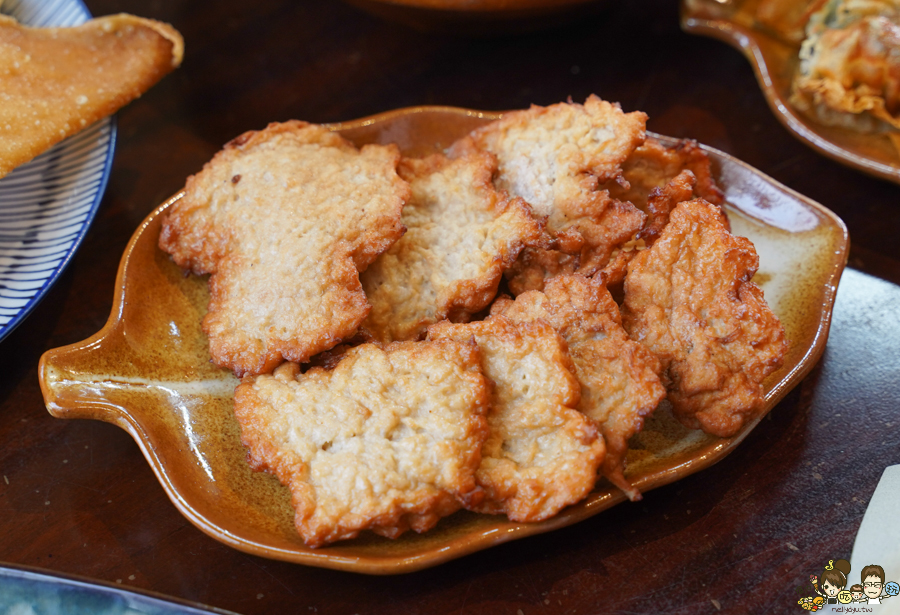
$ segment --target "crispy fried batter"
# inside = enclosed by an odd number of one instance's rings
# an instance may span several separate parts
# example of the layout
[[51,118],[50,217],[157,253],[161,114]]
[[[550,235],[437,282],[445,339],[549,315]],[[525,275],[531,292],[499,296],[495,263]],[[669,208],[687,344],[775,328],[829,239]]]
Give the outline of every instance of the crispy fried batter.
[[94,19],[78,26],[65,28],[34,28],[21,25],[11,17],[0,15],[0,177],[66,138],[116,111],[142,94],[181,63],[183,51],[183,37],[168,24],[124,14]]
[[594,227],[591,242],[592,247],[579,254],[567,254],[560,250],[527,247],[506,274],[509,290],[516,295],[531,290],[542,290],[547,279],[561,274],[575,273],[590,277],[608,263],[612,255],[622,248],[643,226],[646,216],[629,203],[613,200],[608,205],[600,218],[598,225]]
[[572,373],[574,368],[559,335],[545,322],[513,323],[501,315],[483,321],[464,324],[439,323],[429,328],[429,339],[476,340],[481,351],[484,373],[494,386],[488,418],[490,433],[482,451],[482,461],[475,477],[487,496],[482,503],[466,506],[472,510],[496,514],[505,513],[513,521],[537,521],[551,517],[568,505],[578,502],[591,491],[604,455],[604,445],[595,423],[575,409],[579,399],[579,385]]
[[[606,210],[612,205],[625,210],[631,205],[616,202],[599,184],[613,180],[620,175],[622,164],[644,140],[646,115],[641,112],[623,113],[619,106],[602,100],[592,94],[584,104],[561,103],[547,107],[533,106],[527,110],[506,113],[498,120],[478,129],[454,145],[451,150],[455,155],[472,150],[485,150],[497,155],[499,165],[495,180],[497,187],[526,200],[538,215],[547,217],[547,232],[553,243],[552,248],[566,254],[579,256],[577,264],[567,264],[564,269],[589,274],[585,268],[593,267],[595,271],[604,264],[610,239],[619,235],[621,224],[617,222],[612,230],[609,225],[615,216],[607,215]],[[562,254],[525,257],[535,262],[551,258],[562,260]],[[540,275],[530,271],[520,271],[517,276],[530,279],[540,279]]]
[[614,253],[602,271],[601,276],[607,285],[618,290],[625,277],[628,263],[642,250],[652,245],[668,223],[670,214],[677,204],[694,198],[695,177],[691,171],[685,169],[661,188],[654,188],[650,193],[644,206],[647,212],[647,219],[642,229],[635,235],[634,240],[627,243]]
[[615,198],[629,201],[648,215],[643,227],[631,242],[627,242],[614,252],[608,263],[603,267],[602,274],[609,288],[619,295],[628,263],[638,251],[652,245],[668,221],[670,212],[678,203],[695,198],[702,198],[711,203],[721,205],[725,200],[713,177],[709,157],[695,141],[682,140],[672,147],[667,147],[655,138],[648,138],[623,165],[623,174],[620,180],[603,185]]
[[246,376],[235,391],[235,412],[240,423],[243,443],[249,448],[249,460],[254,469],[271,471],[291,490],[297,528],[307,545],[314,547],[356,536],[365,529],[394,539],[409,528],[422,533],[480,493],[473,477],[481,458],[480,450],[487,435],[486,413],[490,392],[481,372],[478,348],[474,343],[447,340],[436,342],[400,342],[383,349],[368,343],[349,350],[332,372],[316,367],[301,375],[297,363],[284,363],[272,375]]
[[589,279],[579,275],[566,275],[548,279],[543,292],[531,291],[518,296],[515,301],[499,298],[492,307],[491,314],[504,316],[516,322],[545,321],[561,334],[567,344],[581,388],[581,399],[577,408],[600,425],[606,446],[603,473],[615,485],[624,491],[632,501],[640,499],[640,494],[624,476],[628,440],[642,429],[644,420],[665,396],[665,390],[658,376],[661,368],[656,356],[640,344],[630,340],[622,327],[619,309],[601,281]]
[[284,359],[302,362],[353,334],[370,310],[357,275],[402,235],[401,208],[409,196],[409,186],[394,172],[400,156],[396,146],[367,145],[360,150],[325,127],[292,121],[240,136],[225,146],[201,172],[188,179],[184,197],[170,209],[160,236],[160,247],[171,254],[178,265],[198,273],[211,273],[209,311],[202,324],[210,339],[210,352],[216,364],[233,369],[237,374],[269,372]]
[[734,435],[744,423],[758,416],[764,397],[763,380],[780,366],[787,346],[781,324],[765,302],[761,289],[750,281],[758,267],[758,257],[751,241],[728,233],[722,212],[718,207],[698,199],[679,204],[671,214],[669,223],[653,246],[637,255],[628,266],[623,309],[623,323],[631,338],[640,342],[659,356],[664,369],[663,376],[675,414],[684,425],[724,437]]
[[512,199],[494,189],[491,180],[496,164],[493,156],[485,152],[476,152],[453,161],[439,154],[423,160],[403,159],[399,168],[400,176],[410,183],[412,197],[404,208],[402,220],[408,232],[384,254],[377,259],[360,278],[373,309],[362,326],[376,339],[383,342],[418,338],[429,325],[447,318],[458,322],[485,308],[495,296],[503,271],[511,265],[525,244],[539,241],[543,226],[533,218],[527,204],[521,199]]
[[622,165],[623,172],[619,181],[611,181],[602,185],[614,198],[630,202],[643,211],[649,214],[647,206],[649,198],[655,189],[662,189],[684,170],[690,171],[695,176],[694,196],[720,206],[724,201],[724,196],[713,178],[710,159],[700,146],[694,140],[682,139],[675,146],[667,147],[657,139],[648,137]]

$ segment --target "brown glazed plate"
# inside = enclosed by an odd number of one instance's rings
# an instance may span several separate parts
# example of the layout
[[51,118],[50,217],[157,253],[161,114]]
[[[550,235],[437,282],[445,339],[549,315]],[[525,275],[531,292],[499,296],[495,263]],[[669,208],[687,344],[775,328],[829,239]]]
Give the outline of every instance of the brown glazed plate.
[[[790,102],[791,83],[799,62],[799,45],[760,24],[756,16],[757,0],[681,0],[681,26],[687,32],[709,36],[729,44],[741,51],[751,63],[763,93],[771,109],[781,123],[799,139],[821,153],[841,163],[874,176],[900,183],[900,151],[885,134],[863,133],[846,128],[827,126],[811,120],[795,109]],[[806,0],[792,0],[798,3],[806,4]]]
[[[306,548],[294,528],[289,492],[270,474],[253,472],[247,463],[232,405],[235,376],[211,364],[201,324],[209,296],[205,277],[187,276],[156,246],[163,212],[182,196],[176,195],[149,215],[132,237],[120,263],[111,317],[102,330],[85,341],[45,352],[40,364],[40,380],[47,408],[54,417],[96,419],[116,424],[132,435],[175,506],[198,528],[221,542],[251,554],[308,565],[373,574],[396,574],[425,568],[505,542],[568,526],[625,501],[625,495],[602,480],[585,500],[542,523],[513,523],[504,517],[460,512],[443,519],[434,529],[421,535],[410,532],[393,541],[366,532],[359,538],[316,549]],[[766,381],[766,413],[812,369],[825,347],[837,285],[847,259],[848,239],[844,223],[826,208],[794,192],[726,154],[707,148],[725,196],[734,232],[755,241],[762,264],[756,278],[792,342],[784,366]],[[680,426],[663,404],[631,443],[628,478],[644,492],[704,469],[730,453],[756,425],[752,422],[733,438],[719,439]],[[496,114],[444,107],[419,107],[393,111],[363,119],[329,126],[357,144],[396,142],[406,156],[422,156],[444,148],[474,128],[500,116]]]

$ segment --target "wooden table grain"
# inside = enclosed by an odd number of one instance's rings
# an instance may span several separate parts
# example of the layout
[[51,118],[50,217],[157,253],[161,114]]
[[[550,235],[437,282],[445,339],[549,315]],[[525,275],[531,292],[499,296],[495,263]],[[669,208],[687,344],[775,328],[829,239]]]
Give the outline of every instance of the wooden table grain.
[[[900,463],[900,309],[900,187],[844,167],[815,153],[788,133],[771,114],[744,57],[723,43],[681,33],[674,0],[611,3],[562,26],[530,32],[473,36],[416,29],[383,20],[339,1],[279,0],[192,2],[185,0],[85,0],[93,15],[128,12],[169,22],[183,33],[187,47],[183,66],[118,114],[118,140],[108,189],[90,231],[68,269],[32,314],[0,346],[0,562],[52,570],[184,599],[243,614],[453,614],[798,612],[797,600],[812,592],[807,579],[831,559],[848,558],[866,505],[885,466]],[[841,282],[829,341],[822,360],[729,457],[711,468],[563,530],[503,545],[418,573],[389,577],[370,577],[261,559],[226,547],[194,528],[171,504],[135,444],[123,430],[96,421],[56,420],[45,411],[36,369],[43,351],[82,340],[99,330],[109,315],[119,257],[138,224],[234,135],[280,120],[343,121],[399,107],[433,104],[500,110],[586,98],[591,93],[649,113],[649,130],[677,137],[690,137],[734,155],[836,212],[847,223],[851,238],[850,266]]]

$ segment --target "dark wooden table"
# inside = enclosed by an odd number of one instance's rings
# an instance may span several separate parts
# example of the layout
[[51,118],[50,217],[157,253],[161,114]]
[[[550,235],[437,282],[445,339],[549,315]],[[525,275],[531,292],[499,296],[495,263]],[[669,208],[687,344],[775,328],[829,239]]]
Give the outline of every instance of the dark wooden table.
[[[144,589],[244,614],[281,613],[627,613],[798,612],[797,599],[809,593],[808,575],[819,573],[827,559],[848,558],[865,507],[885,466],[900,462],[900,309],[900,186],[868,177],[817,155],[782,128],[769,111],[744,57],[722,43],[681,33],[675,0],[624,1],[562,27],[514,36],[471,38],[417,30],[381,20],[339,1],[274,0],[197,2],[182,0],[86,0],[95,16],[124,11],[171,22],[187,39],[184,65],[119,115],[115,164],[99,213],[70,267],[36,310],[0,347],[0,560]],[[82,340],[100,329],[109,315],[119,257],[140,221],[233,136],[276,120],[343,121],[406,105],[436,104],[498,110],[584,98],[591,93],[649,113],[649,129],[676,137],[690,137],[728,152],[835,211],[846,221],[852,240],[850,267],[842,280],[827,350],[817,366],[730,456],[713,467],[563,530],[503,545],[422,572],[396,577],[370,577],[260,559],[224,546],[190,525],[168,500],[135,443],[121,429],[97,421],[60,421],[47,414],[38,385],[37,362],[45,350]]]

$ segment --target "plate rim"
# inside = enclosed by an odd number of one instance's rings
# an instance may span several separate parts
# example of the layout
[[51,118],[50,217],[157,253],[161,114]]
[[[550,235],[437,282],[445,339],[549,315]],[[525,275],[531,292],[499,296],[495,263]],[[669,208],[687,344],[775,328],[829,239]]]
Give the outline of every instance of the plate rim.
[[[373,575],[389,575],[413,572],[438,565],[505,542],[555,530],[580,522],[627,499],[620,490],[614,489],[599,493],[595,490],[586,499],[548,520],[536,523],[515,523],[499,518],[492,537],[479,533],[451,545],[437,553],[427,552],[412,556],[367,557],[365,561],[330,551],[327,546],[317,550],[297,551],[269,545],[232,534],[206,518],[185,499],[169,480],[165,470],[142,434],[140,422],[128,412],[99,402],[92,405],[89,400],[76,409],[56,405],[50,385],[50,370],[55,358],[93,346],[115,332],[121,321],[125,300],[126,274],[136,246],[147,229],[175,202],[184,195],[181,190],[153,210],[135,230],[120,260],[110,316],[103,328],[83,341],[47,351],[41,358],[39,367],[40,385],[49,413],[58,418],[91,418],[112,423],[127,431],[136,442],[170,500],[193,525],[211,537],[243,552],[288,562]],[[676,455],[674,466],[638,478],[632,482],[644,493],[708,468],[728,456],[749,434],[769,411],[814,368],[824,351],[832,318],[834,303],[840,278],[846,266],[849,250],[849,237],[845,223],[828,208],[784,185],[746,163],[722,151],[700,144],[703,149],[739,165],[828,219],[840,238],[840,249],[827,276],[827,285],[813,340],[797,364],[766,394],[766,411],[758,418],[746,424],[739,433],[730,438],[711,439],[705,453],[699,456]],[[332,130],[362,128],[407,114],[437,111],[487,119],[499,117],[503,112],[480,111],[448,106],[418,106],[396,109],[345,122],[326,124]],[[678,141],[682,140],[647,132],[648,136]]]

